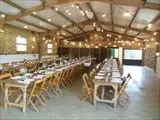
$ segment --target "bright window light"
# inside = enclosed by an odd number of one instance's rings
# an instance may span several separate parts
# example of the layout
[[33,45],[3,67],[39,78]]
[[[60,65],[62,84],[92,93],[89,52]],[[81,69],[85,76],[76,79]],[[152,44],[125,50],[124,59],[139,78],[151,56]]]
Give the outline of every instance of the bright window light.
[[20,37],[16,37],[16,50],[19,51],[27,51],[27,39],[25,38]]
[[52,44],[47,44],[47,53],[52,53],[53,51],[52,52],[53,46]]

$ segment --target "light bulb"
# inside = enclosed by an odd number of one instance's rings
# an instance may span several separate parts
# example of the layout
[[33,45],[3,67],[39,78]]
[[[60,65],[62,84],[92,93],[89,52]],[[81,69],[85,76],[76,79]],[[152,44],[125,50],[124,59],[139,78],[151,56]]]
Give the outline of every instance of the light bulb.
[[152,24],[148,24],[148,27],[151,28]]
[[25,29],[29,27],[25,25],[24,27]]
[[58,11],[58,8],[55,8],[56,11]]
[[125,17],[127,17],[131,15],[129,11],[126,11],[124,14]]
[[6,16],[3,14],[0,16],[3,18]]
[[103,14],[102,13],[102,17],[105,17],[107,15]]
[[33,12],[34,16],[36,13],[37,12]]

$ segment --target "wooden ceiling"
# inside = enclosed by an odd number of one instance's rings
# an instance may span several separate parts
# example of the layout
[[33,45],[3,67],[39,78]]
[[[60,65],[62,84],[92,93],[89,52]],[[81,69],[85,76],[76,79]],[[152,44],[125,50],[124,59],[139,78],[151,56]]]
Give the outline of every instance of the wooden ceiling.
[[[1,0],[0,2],[1,6],[0,10],[0,14],[6,16],[0,18],[1,28],[6,24],[22,28],[27,25],[27,29],[33,31],[38,32],[44,36],[48,35],[53,37],[58,35],[60,39],[73,38],[80,35],[84,35],[98,29],[100,31],[104,30],[104,33],[108,32],[108,33],[120,35],[126,38],[130,38],[132,39],[136,37],[140,39],[146,39],[144,34],[152,36],[154,32],[160,32],[160,0],[25,0],[21,1],[15,0]],[[127,11],[132,15],[128,16],[123,16]],[[148,27],[148,24],[152,24],[152,27]]]

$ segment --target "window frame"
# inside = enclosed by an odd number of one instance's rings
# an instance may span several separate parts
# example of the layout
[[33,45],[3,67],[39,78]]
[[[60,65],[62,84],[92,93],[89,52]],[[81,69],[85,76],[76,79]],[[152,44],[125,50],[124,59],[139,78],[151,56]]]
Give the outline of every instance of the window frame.
[[[19,36],[17,37],[16,38],[16,51],[19,52],[27,52],[27,38],[26,38]],[[20,38],[25,39],[25,43],[22,43],[18,42],[18,38]],[[23,46],[26,47],[25,50],[18,50],[18,46],[22,46],[21,47]]]
[[[52,54],[53,52],[53,44],[49,43],[47,45],[47,52],[48,54]],[[52,46],[49,46],[50,45]],[[49,52],[50,51],[52,52]]]

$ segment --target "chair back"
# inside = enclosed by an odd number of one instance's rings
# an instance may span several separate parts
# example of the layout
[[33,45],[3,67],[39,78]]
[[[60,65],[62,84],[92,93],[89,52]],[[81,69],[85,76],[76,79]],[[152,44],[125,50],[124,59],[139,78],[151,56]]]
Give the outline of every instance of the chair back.
[[124,79],[121,85],[121,88],[117,95],[117,98],[121,95],[129,82],[131,78],[132,78],[130,74],[128,74],[127,77],[122,78]]
[[11,78],[12,77],[11,73],[7,73],[0,75],[0,80],[7,79],[7,78]]
[[34,82],[31,88],[31,91],[29,91],[29,94],[27,102],[27,107],[29,103],[29,102],[34,95],[37,94],[38,94],[43,90],[44,86],[44,85],[46,78],[45,78],[38,80],[34,81]]

